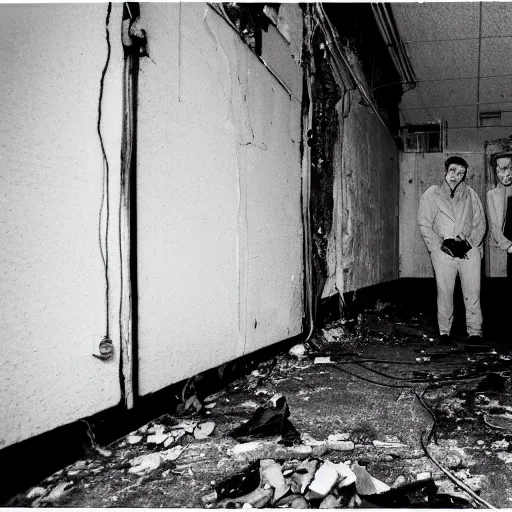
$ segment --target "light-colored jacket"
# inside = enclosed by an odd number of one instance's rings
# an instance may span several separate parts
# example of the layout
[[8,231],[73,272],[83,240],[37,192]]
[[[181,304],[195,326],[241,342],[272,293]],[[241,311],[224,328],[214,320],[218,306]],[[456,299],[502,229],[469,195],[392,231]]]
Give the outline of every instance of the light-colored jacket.
[[491,237],[495,244],[501,249],[507,251],[512,244],[512,241],[506,238],[503,234],[503,226],[506,210],[507,201],[509,196],[512,195],[512,186],[506,188],[503,184],[499,183],[497,187],[488,191],[487,194],[487,207],[490,226]]
[[472,247],[478,247],[482,255],[482,243],[485,235],[486,225],[484,210],[481,202],[475,191],[463,182],[455,189],[454,198],[451,197],[451,189],[444,179],[442,185],[433,185],[422,194],[419,205],[418,214],[418,223],[422,235],[429,252],[439,250],[445,238],[455,238],[459,237],[468,241]]

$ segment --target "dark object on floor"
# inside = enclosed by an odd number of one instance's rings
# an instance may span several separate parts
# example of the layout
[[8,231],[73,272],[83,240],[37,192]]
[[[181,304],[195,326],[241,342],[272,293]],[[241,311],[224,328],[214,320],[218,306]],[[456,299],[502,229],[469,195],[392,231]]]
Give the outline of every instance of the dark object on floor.
[[396,324],[398,325],[394,325],[394,329],[395,333],[399,335],[410,336],[414,336],[420,338],[422,338],[425,332],[422,328],[418,327],[414,327],[401,324]]
[[217,500],[220,501],[229,498],[235,498],[242,496],[251,492],[257,488],[260,482],[260,474],[259,470],[260,464],[259,460],[253,462],[244,470],[220,482],[215,485],[215,490],[217,493]]
[[500,375],[496,373],[491,372],[486,375],[485,379],[478,383],[477,391],[494,391],[501,392],[505,391],[505,378]]
[[453,342],[450,336],[451,335],[445,334],[441,335],[440,334],[439,340],[441,345],[444,346],[449,346],[453,344]]
[[481,346],[485,345],[481,336],[473,335],[471,336],[469,336],[467,340],[464,344],[468,346]]
[[428,505],[428,508],[444,509],[445,508],[474,508],[469,501],[459,496],[455,496],[448,494],[443,493],[439,493],[434,495],[432,499]]
[[421,508],[429,506],[435,495],[437,488],[432,479],[425,479],[405,484],[397,488],[393,488],[385,492],[368,496],[364,496],[365,500],[374,506],[386,508]]
[[241,442],[245,442],[250,441],[252,437],[262,437],[276,435],[282,435],[281,443],[287,446],[300,442],[300,434],[288,419],[290,413],[286,398],[282,395],[276,395],[269,400],[262,406],[257,409],[250,420],[233,430],[229,435]]

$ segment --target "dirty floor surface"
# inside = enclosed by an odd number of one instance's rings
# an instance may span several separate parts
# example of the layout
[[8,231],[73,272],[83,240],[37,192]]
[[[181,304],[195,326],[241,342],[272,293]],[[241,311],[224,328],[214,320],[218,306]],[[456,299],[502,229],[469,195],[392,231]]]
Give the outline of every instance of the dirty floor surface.
[[[314,447],[324,460],[354,463],[364,466],[370,474],[389,485],[401,476],[404,483],[431,477],[443,492],[471,500],[426,455],[420,442],[423,438],[431,456],[484,500],[499,508],[512,507],[512,400],[510,392],[510,356],[497,340],[488,346],[470,348],[459,343],[449,347],[440,346],[431,324],[422,314],[404,319],[402,309],[378,302],[372,309],[350,322],[339,321],[327,326],[315,336],[302,355],[300,348],[261,363],[255,371],[233,383],[222,392],[200,403],[192,395],[179,418],[175,413],[160,417],[128,436],[100,449],[101,453],[63,469],[15,498],[10,506],[61,507],[216,507],[215,494],[228,477],[241,473],[255,460],[297,461],[309,457]],[[277,393],[285,396],[290,412],[289,420],[301,436],[301,442],[288,447],[279,443],[279,436],[263,437],[250,444],[240,443],[228,435],[234,428],[249,420],[257,408]],[[437,423],[432,438],[428,439],[434,415]],[[338,443],[325,444],[330,439]]]

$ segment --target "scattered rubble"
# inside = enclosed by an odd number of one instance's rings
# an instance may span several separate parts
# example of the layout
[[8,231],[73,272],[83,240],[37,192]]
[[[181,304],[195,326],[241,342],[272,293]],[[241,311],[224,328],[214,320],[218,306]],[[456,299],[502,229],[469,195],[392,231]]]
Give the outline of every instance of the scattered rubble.
[[[383,302],[357,318],[338,321],[325,326],[320,336],[332,352],[327,355],[311,351],[306,344],[297,345],[273,360],[265,362],[221,391],[200,399],[193,386],[189,386],[175,415],[165,415],[129,433],[124,439],[105,448],[95,447],[90,459],[78,461],[27,491],[22,502],[26,506],[66,505],[77,493],[72,489],[90,490],[89,497],[99,482],[109,480],[103,491],[111,493],[100,506],[130,506],[143,488],[159,490],[163,506],[175,506],[178,502],[164,494],[178,487],[191,496],[179,505],[227,508],[333,508],[425,506],[455,508],[472,506],[471,499],[427,459],[419,444],[419,431],[431,427],[431,418],[422,412],[417,423],[411,423],[411,432],[395,429],[395,423],[385,423],[388,412],[370,411],[364,418],[368,424],[359,432],[343,418],[343,410],[329,425],[322,417],[329,409],[318,405],[328,403],[337,408],[337,402],[328,400],[342,386],[358,400],[369,392],[355,376],[348,378],[332,368],[344,354],[351,354],[351,363],[341,360],[353,373],[365,350],[370,353],[371,364],[366,364],[364,376],[379,382],[410,385],[389,392],[389,403],[402,411],[422,411],[413,390],[424,391],[423,399],[437,416],[436,434],[427,447],[434,458],[475,492],[480,493],[487,485],[485,476],[472,474],[485,456],[504,469],[511,463],[512,403],[502,391],[510,389],[510,376],[500,368],[494,371],[496,361],[506,366],[512,358],[501,354],[458,354],[454,351],[436,351],[420,317],[406,325],[397,321],[389,304]],[[408,348],[409,364],[396,365],[391,361],[382,362],[382,352],[367,349],[372,343],[376,346],[416,343],[417,349]],[[474,381],[454,379],[472,377],[472,368],[484,368],[488,378]],[[216,481],[205,480],[211,474]],[[113,481],[118,484],[109,491]]]

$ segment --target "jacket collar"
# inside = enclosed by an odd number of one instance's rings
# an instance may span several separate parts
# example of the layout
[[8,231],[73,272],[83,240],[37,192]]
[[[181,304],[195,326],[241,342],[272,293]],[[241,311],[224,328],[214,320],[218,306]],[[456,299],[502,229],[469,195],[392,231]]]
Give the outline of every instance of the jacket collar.
[[440,194],[444,197],[450,199],[458,200],[462,197],[466,190],[467,186],[464,181],[460,182],[458,186],[453,191],[448,184],[444,178],[439,188]]

